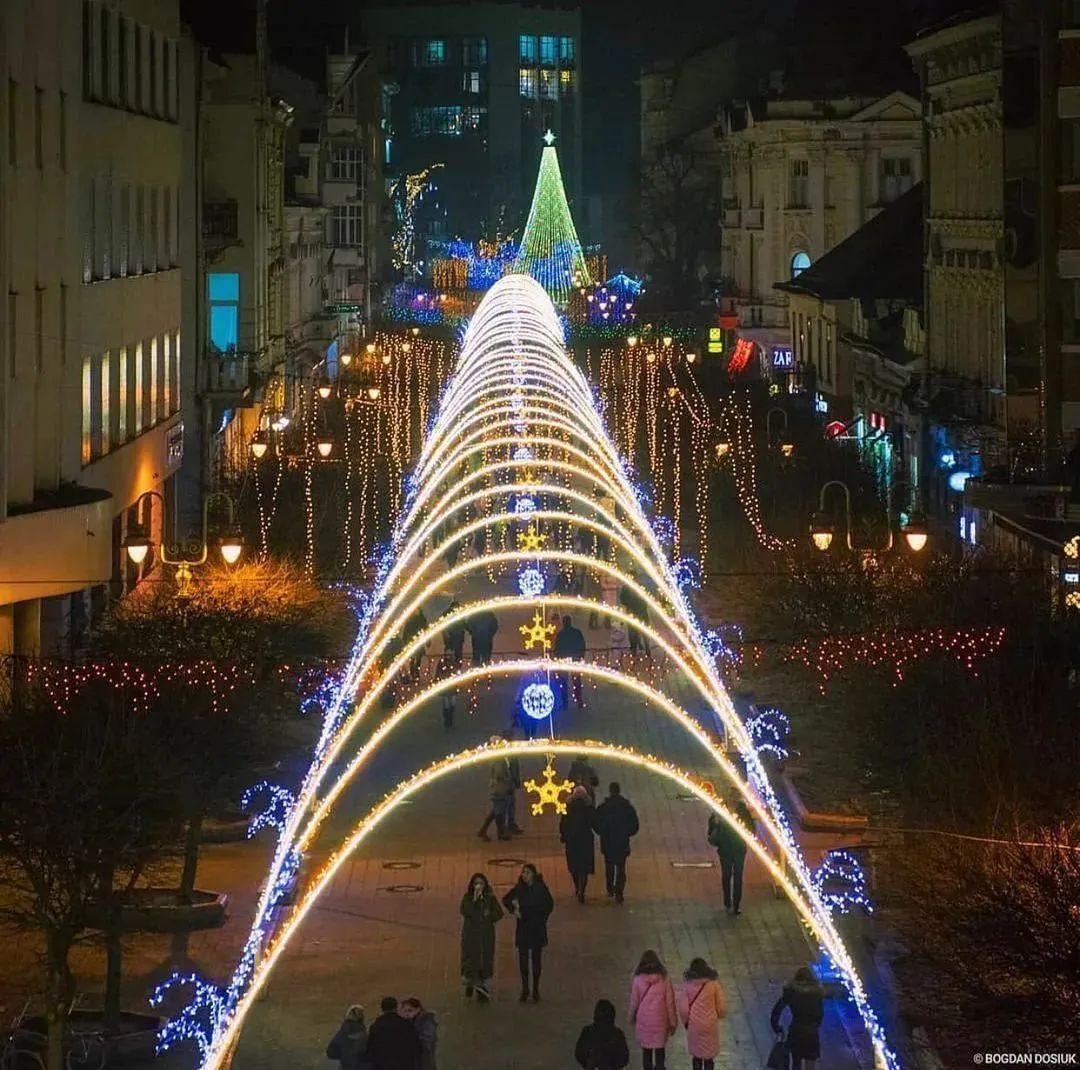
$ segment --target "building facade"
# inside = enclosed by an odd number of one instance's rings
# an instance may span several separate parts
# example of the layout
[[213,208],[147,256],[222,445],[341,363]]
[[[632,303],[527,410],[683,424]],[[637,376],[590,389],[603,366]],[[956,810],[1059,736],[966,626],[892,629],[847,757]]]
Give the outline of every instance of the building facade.
[[527,4],[466,3],[426,7],[399,6],[370,9],[363,15],[363,30],[392,93],[382,147],[386,175],[391,183],[440,162],[436,195],[429,198],[424,227],[429,237],[474,239],[520,228],[527,213],[546,129],[556,134],[567,191],[572,207],[581,205],[582,72],[580,11]]
[[120,549],[129,524],[146,523],[157,541],[167,534],[160,499],[139,498],[153,490],[175,505],[174,479],[183,451],[180,378],[182,361],[179,210],[182,179],[179,82],[180,28],[177,0],[11,0],[0,8],[0,86],[3,93],[4,159],[0,165],[0,281],[5,297],[0,386],[0,653],[62,652],[76,646],[106,602],[138,581],[153,559],[136,568]]
[[728,104],[721,109],[717,128],[723,197],[721,271],[729,291],[725,311],[739,338],[756,343],[762,360],[770,364],[774,351],[791,350],[793,342],[787,295],[773,286],[796,276],[918,182],[923,169],[919,101],[898,90],[881,98],[855,97],[820,100],[784,97]]

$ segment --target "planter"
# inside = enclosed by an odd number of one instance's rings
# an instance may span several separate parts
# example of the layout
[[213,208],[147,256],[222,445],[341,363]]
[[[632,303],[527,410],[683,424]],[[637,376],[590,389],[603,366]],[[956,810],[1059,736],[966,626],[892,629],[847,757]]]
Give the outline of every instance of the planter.
[[800,826],[807,831],[839,832],[856,833],[865,830],[869,824],[868,816],[817,812],[808,810],[790,777],[785,771],[778,771],[777,780]]
[[237,811],[228,811],[206,818],[203,824],[200,838],[202,843],[220,844],[225,843],[239,842],[247,839],[251,815]]
[[[125,932],[175,933],[198,931],[220,927],[226,919],[228,896],[223,893],[195,890],[191,902],[182,902],[176,889],[142,888],[130,892],[121,908],[121,929]],[[95,911],[92,915],[94,927],[103,928],[103,914]]]
[[[105,1032],[102,1010],[88,1008],[75,1008],[69,1015],[68,1020],[73,1033],[90,1033],[101,1037],[106,1050],[106,1065],[144,1064],[155,1060],[157,1033],[164,1023],[164,1018],[132,1011],[121,1011],[118,1025],[113,1032]],[[46,1028],[45,1018],[41,1016],[29,1016],[21,1020],[17,1028],[30,1034],[44,1035]]]

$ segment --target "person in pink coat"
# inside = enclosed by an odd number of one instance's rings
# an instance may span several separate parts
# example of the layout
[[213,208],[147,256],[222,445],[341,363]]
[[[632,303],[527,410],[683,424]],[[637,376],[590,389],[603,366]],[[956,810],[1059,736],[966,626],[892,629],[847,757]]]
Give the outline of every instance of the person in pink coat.
[[688,1049],[692,1059],[693,1070],[714,1070],[714,1061],[720,1049],[719,1022],[726,1014],[726,1000],[724,991],[717,979],[717,974],[704,959],[694,958],[684,975],[684,983],[678,992],[677,1003],[679,1018],[686,1028]]
[[666,1063],[666,1042],[678,1026],[673,985],[655,951],[647,950],[643,954],[633,976],[629,1005],[629,1021],[635,1028],[635,1036],[642,1049],[644,1070],[664,1070]]

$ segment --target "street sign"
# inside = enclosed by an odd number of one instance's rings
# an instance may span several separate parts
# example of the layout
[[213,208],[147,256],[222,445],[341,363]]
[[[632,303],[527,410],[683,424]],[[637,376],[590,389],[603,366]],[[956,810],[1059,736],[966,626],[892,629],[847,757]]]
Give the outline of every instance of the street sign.
[[723,336],[723,329],[720,327],[710,327],[708,333],[707,348],[707,352],[711,354],[722,354],[724,351]]
[[334,302],[327,305],[328,310],[337,314],[349,314],[360,313],[362,310],[362,304],[354,302]]

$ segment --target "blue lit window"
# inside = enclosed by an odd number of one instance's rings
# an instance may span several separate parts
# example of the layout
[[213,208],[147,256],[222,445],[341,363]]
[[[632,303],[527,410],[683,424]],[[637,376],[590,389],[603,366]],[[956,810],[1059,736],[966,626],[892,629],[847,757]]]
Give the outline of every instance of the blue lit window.
[[446,42],[442,39],[425,39],[417,42],[414,46],[414,63],[418,66],[434,66],[446,64]]
[[803,251],[798,251],[793,256],[791,262],[791,270],[792,278],[794,278],[810,267],[811,263],[809,255]]
[[239,273],[219,273],[208,274],[208,289],[209,315],[208,319],[209,341],[212,348],[221,353],[235,353],[238,346],[239,332]]
[[540,39],[540,61],[541,65],[552,66],[556,65],[556,57],[557,39],[553,36],[542,36]]
[[573,64],[575,58],[575,41],[573,37],[567,36],[561,36],[559,39],[559,60],[561,65]]
[[521,63],[535,64],[537,61],[537,37],[530,35],[521,35],[519,39],[519,53]]

